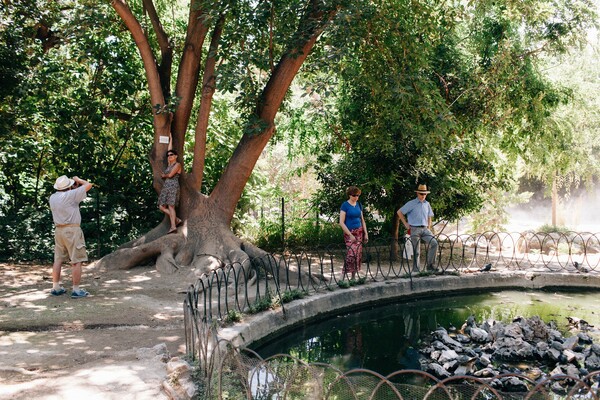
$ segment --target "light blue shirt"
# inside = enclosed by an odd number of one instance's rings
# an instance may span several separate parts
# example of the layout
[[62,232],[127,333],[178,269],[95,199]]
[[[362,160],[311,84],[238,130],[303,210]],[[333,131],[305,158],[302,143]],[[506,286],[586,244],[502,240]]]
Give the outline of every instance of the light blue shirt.
[[427,200],[420,201],[418,197],[410,201],[400,208],[401,213],[406,216],[408,224],[412,226],[423,226],[427,227],[429,223],[429,218],[434,216],[431,206]]

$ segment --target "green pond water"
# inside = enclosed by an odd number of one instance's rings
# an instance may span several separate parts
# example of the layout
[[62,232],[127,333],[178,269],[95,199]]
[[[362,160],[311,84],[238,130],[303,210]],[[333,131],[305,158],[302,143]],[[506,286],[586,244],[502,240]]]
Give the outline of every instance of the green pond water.
[[293,355],[307,362],[324,362],[335,366],[344,371],[359,368],[369,369],[385,375],[401,369],[420,369],[418,361],[419,340],[439,326],[460,328],[469,315],[474,315],[478,324],[489,318],[509,323],[517,316],[529,317],[538,315],[546,322],[554,321],[558,329],[566,336],[571,335],[566,316],[577,316],[596,326],[591,333],[595,343],[600,343],[600,336],[596,330],[600,327],[600,291],[505,291],[453,296],[441,296],[434,299],[420,299],[393,304],[386,304],[331,317],[302,327],[277,338],[268,338],[265,342],[251,347],[264,358],[280,353]]

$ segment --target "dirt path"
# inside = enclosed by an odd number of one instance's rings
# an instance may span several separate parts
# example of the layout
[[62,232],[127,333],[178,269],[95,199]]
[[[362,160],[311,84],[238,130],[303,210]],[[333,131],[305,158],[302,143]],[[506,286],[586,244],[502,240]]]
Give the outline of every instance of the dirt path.
[[0,398],[21,399],[165,399],[160,387],[166,375],[165,352],[175,356],[184,354],[183,301],[188,284],[175,276],[162,276],[152,267],[142,267],[127,271],[100,271],[94,264],[84,267],[82,286],[92,294],[83,300],[69,298],[71,282],[70,268],[63,268],[63,283],[69,294],[57,297],[51,296],[51,265],[0,264]]

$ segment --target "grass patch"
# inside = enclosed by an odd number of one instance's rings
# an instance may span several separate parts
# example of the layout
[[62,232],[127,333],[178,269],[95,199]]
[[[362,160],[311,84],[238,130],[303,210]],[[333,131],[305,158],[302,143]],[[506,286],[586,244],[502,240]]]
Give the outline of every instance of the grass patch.
[[242,313],[235,310],[229,310],[226,316],[224,321],[231,324],[236,323],[241,321],[242,317]]
[[292,289],[294,290],[289,290],[284,292],[281,296],[281,302],[284,303],[288,303],[294,300],[304,298],[306,294],[305,292],[299,289]]
[[347,288],[359,285],[362,285],[366,283],[366,277],[360,277],[357,279],[352,279],[339,281],[337,282],[338,286],[339,287],[343,289],[347,289]]
[[270,292],[267,292],[261,299],[257,301],[249,307],[249,313],[252,314],[256,314],[263,311],[273,308],[273,298]]

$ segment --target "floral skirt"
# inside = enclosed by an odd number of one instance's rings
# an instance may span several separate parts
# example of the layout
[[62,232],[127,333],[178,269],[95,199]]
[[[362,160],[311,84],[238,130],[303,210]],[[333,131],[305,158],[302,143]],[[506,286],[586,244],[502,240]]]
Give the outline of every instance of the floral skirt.
[[344,239],[346,246],[346,257],[343,272],[346,273],[356,273],[360,270],[362,259],[362,254],[364,234],[363,228],[361,227],[349,231],[357,239],[353,243],[349,235],[344,234]]

